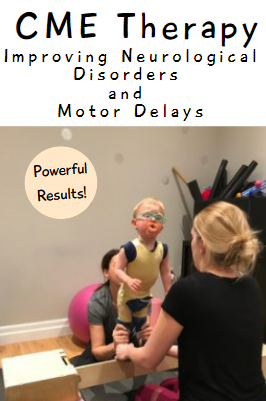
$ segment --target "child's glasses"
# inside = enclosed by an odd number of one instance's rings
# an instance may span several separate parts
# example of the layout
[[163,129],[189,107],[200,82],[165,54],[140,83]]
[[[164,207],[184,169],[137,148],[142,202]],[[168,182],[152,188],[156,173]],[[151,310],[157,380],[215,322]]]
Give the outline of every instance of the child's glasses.
[[137,218],[141,217],[146,220],[154,220],[162,224],[163,224],[167,221],[166,220],[165,216],[159,213],[154,213],[150,212],[146,211],[148,212],[142,212],[137,214],[136,218],[139,219]]

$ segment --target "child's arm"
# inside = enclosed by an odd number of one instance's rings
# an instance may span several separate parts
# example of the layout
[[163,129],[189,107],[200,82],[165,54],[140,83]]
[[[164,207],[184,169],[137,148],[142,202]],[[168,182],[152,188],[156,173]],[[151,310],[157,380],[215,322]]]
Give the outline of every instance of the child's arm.
[[124,248],[121,248],[118,254],[115,259],[115,274],[118,280],[128,286],[132,291],[137,292],[141,290],[141,280],[133,278],[131,278],[127,273],[126,275],[125,269],[127,265],[128,262],[126,256]]
[[171,273],[169,261],[169,257],[168,252],[166,256],[162,261],[160,267],[160,273],[164,288],[166,294],[168,292],[171,286]]

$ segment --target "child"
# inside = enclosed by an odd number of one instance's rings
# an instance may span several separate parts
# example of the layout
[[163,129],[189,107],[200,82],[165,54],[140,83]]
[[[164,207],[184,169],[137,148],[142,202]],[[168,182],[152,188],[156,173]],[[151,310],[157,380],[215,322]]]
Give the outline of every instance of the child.
[[153,198],[145,198],[134,207],[132,225],[137,231],[138,237],[122,246],[116,259],[115,268],[116,275],[122,284],[118,292],[117,304],[118,310],[118,323],[122,324],[129,329],[135,327],[137,334],[147,319],[147,310],[152,297],[151,290],[157,279],[160,273],[166,294],[171,286],[171,275],[169,263],[168,249],[167,245],[157,241],[157,236],[162,230],[165,222],[164,209],[162,202]]

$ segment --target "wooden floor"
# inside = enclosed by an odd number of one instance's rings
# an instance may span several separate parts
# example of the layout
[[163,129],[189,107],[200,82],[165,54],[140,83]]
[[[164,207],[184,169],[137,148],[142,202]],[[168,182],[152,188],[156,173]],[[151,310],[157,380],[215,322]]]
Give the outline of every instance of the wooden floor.
[[2,367],[2,358],[27,354],[38,352],[47,351],[57,349],[63,349],[68,357],[70,358],[81,353],[86,346],[77,340],[71,335],[55,338],[51,338],[11,344],[0,346],[0,367]]

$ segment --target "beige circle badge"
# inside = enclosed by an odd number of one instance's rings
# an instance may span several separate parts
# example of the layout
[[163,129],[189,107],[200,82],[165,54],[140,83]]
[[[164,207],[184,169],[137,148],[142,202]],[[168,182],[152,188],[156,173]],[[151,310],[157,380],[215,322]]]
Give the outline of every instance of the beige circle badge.
[[92,202],[96,193],[97,187],[97,176],[94,167],[88,158],[80,152],[72,148],[66,147],[55,147],[46,150],[38,154],[31,162],[27,170],[25,178],[25,189],[29,200],[34,207],[42,214],[55,219],[65,219],[73,217],[83,212]]

